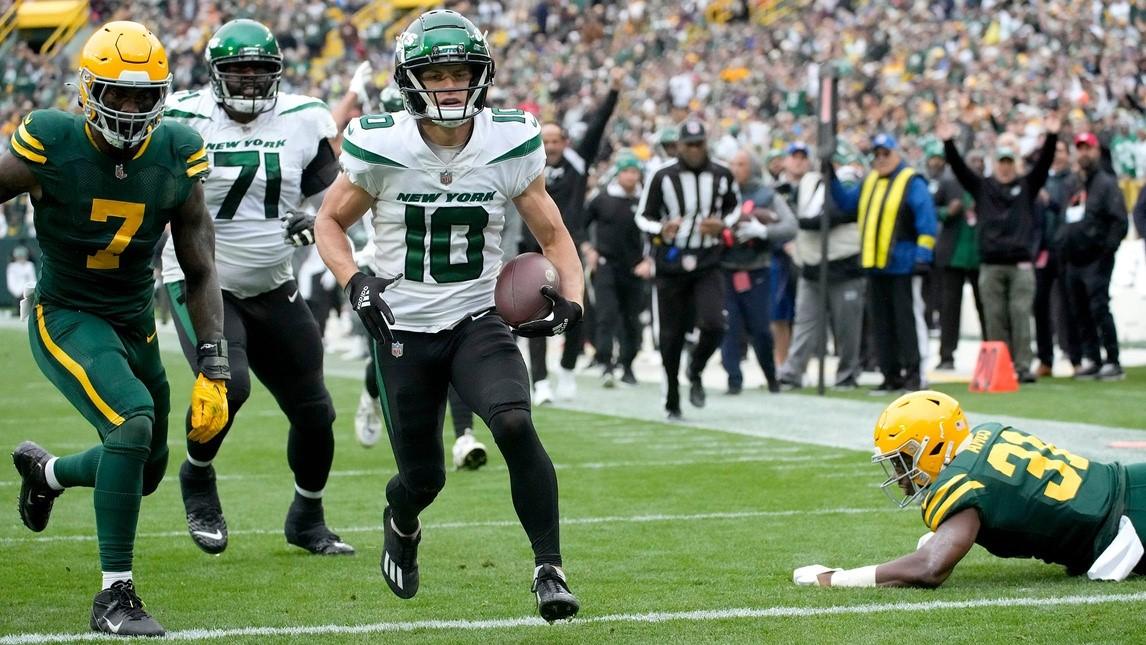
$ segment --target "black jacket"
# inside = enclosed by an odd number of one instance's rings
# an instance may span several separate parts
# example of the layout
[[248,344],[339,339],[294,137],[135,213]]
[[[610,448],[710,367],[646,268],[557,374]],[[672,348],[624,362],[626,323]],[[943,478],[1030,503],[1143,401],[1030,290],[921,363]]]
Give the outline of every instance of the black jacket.
[[952,141],[944,141],[946,157],[954,174],[966,191],[971,194],[976,204],[981,259],[984,264],[1015,264],[1033,261],[1039,247],[1042,233],[1036,202],[1038,193],[1044,186],[1054,156],[1057,136],[1049,133],[1031,172],[1008,184],[1003,184],[992,177],[982,178],[965,164]]
[[[587,176],[590,165],[595,162],[607,124],[616,106],[619,93],[611,89],[594,116],[579,144],[574,148],[566,148],[564,156],[556,166],[545,165],[546,190],[556,204],[575,243],[579,246],[585,240],[584,205],[587,192]],[[523,233],[518,252],[541,252],[541,247],[527,228]]]
[[1088,264],[1115,252],[1127,234],[1129,225],[1123,195],[1114,176],[1103,169],[1086,178],[1085,182],[1072,197],[1066,212],[1066,223],[1061,227],[1057,240],[1061,249],[1061,257],[1072,264],[1079,266]]
[[601,257],[612,263],[630,268],[636,266],[644,257],[644,237],[634,218],[641,192],[639,188],[634,195],[627,195],[617,183],[612,182],[591,200],[586,209],[585,227],[590,233],[591,243]]

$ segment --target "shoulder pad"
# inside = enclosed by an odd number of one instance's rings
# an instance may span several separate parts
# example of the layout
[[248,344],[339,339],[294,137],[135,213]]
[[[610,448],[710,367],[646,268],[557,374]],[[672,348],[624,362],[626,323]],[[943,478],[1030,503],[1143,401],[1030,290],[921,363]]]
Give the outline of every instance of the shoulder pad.
[[175,92],[166,98],[164,116],[170,118],[189,120],[194,119],[209,119],[211,110],[214,104],[214,97],[207,90],[196,90]]
[[400,151],[396,149],[401,139],[400,133],[410,126],[408,122],[412,117],[405,113],[367,114],[351,120],[345,129],[342,147],[343,154],[368,164],[402,168],[406,165],[396,160],[400,155]]
[[47,162],[51,147],[65,138],[79,116],[52,109],[50,110],[37,110],[30,113],[21,121],[12,135],[9,146],[14,155],[25,161],[41,165]]
[[209,173],[209,163],[203,138],[198,132],[189,126],[175,121],[164,121],[160,127],[165,128],[168,134],[170,145],[174,153],[174,157],[184,163],[183,167],[188,178],[203,178]]
[[540,124],[534,115],[519,109],[510,109],[490,108],[477,115],[476,119],[485,119],[488,130],[487,143],[490,159],[486,164],[493,164],[527,156],[542,147]]

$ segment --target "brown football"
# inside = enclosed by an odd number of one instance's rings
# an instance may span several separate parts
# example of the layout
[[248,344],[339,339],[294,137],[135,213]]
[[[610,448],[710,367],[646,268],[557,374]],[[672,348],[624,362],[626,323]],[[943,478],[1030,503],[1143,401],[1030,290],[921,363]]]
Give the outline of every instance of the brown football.
[[541,294],[541,288],[548,285],[559,289],[559,279],[557,271],[552,262],[539,253],[525,253],[509,261],[502,267],[496,283],[495,292],[495,304],[497,311],[509,325],[515,327],[527,322],[544,318],[550,314],[552,307],[551,301]]

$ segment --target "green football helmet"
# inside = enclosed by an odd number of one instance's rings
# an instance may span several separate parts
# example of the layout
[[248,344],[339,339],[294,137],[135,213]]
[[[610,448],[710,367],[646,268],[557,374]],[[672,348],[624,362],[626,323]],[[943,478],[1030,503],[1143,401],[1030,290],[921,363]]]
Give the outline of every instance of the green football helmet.
[[207,43],[206,56],[214,95],[217,102],[240,114],[259,114],[272,110],[276,104],[283,67],[283,59],[277,40],[271,31],[261,23],[247,19],[237,19],[224,24]]
[[[430,120],[434,123],[446,127],[458,127],[484,110],[489,87],[493,84],[495,65],[484,36],[470,20],[453,10],[434,10],[422,14],[399,36],[395,54],[395,79],[404,99],[406,110],[416,117]],[[472,73],[464,103],[459,107],[441,107],[434,95],[445,90],[428,91],[420,78],[421,73],[430,66],[459,63],[469,65]]]
[[383,110],[388,113],[398,112],[405,109],[405,103],[401,90],[391,85],[386,87],[381,91],[380,100]]

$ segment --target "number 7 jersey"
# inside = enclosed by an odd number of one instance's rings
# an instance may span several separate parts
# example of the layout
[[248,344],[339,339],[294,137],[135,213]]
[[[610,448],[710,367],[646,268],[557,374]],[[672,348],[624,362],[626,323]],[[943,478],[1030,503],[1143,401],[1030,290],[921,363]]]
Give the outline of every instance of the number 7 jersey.
[[368,115],[352,121],[345,132],[340,163],[349,180],[374,197],[373,222],[376,250],[371,267],[379,276],[405,275],[383,295],[395,315],[394,329],[431,333],[451,328],[466,316],[494,307],[494,286],[501,264],[500,238],[508,215],[515,212],[511,201],[543,172],[545,160],[538,121],[531,115],[518,110],[484,110],[474,117],[471,138],[450,162],[443,161],[424,141],[415,118],[406,113]]
[[997,423],[984,423],[971,432],[968,443],[942,471],[930,488],[922,504],[923,521],[932,530],[936,530],[944,520],[967,508],[977,508],[981,524],[976,542],[998,557],[1037,557],[1047,562],[1065,565],[1074,574],[1085,572],[1116,535],[1125,504],[1126,474],[1123,465],[1094,462],[1043,442],[1034,436]]

